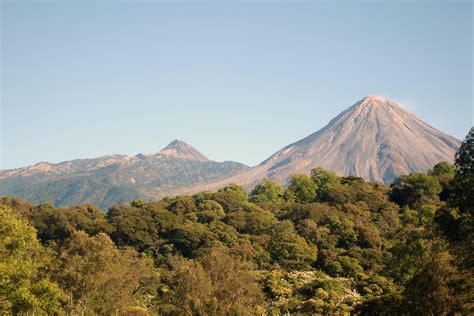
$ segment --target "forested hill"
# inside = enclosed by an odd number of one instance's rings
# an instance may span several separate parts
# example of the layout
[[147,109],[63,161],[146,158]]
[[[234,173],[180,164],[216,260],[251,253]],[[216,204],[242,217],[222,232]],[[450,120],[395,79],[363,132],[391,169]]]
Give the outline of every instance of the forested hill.
[[349,313],[365,315],[420,315],[473,314],[473,219],[474,205],[473,130],[469,137],[462,145],[456,164],[438,163],[427,174],[417,173],[398,177],[391,187],[370,183],[356,177],[339,177],[321,168],[313,169],[309,175],[293,176],[287,189],[270,180],[264,180],[248,195],[243,187],[231,184],[215,192],[201,192],[191,196],[168,197],[152,203],[135,200],[129,204],[115,205],[105,213],[90,205],[56,208],[46,204],[34,206],[11,198],[2,198],[0,205],[0,308],[6,311],[55,314],[154,315],[194,314],[198,315],[251,314],[322,314]]
[[204,182],[230,176],[249,167],[233,161],[216,162],[209,159],[191,146],[179,140],[175,140],[159,152],[145,155],[139,154],[134,156],[118,155],[112,155],[91,159],[79,159],[56,164],[42,163],[23,168],[0,171],[0,195],[9,195],[35,203],[51,203],[56,206],[61,206],[81,204],[93,204],[105,209],[114,204],[122,204],[134,199],[154,200],[158,197],[170,195],[177,188],[190,185],[199,182]]

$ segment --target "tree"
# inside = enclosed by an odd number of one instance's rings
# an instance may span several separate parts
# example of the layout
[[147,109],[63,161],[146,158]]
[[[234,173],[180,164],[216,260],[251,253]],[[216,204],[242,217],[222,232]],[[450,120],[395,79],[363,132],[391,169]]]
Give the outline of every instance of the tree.
[[386,273],[392,277],[396,282],[404,285],[410,281],[414,276],[422,270],[426,263],[435,251],[432,249],[439,248],[440,241],[434,238],[432,233],[421,228],[411,229],[407,228],[399,231],[399,241],[390,249],[391,257],[388,261],[385,267]]
[[163,270],[161,282],[164,284],[161,288],[159,300],[159,310],[160,314],[167,315],[183,314],[192,315],[201,315],[205,313],[207,308],[208,302],[212,294],[212,286],[210,278],[200,263],[194,260],[187,259],[181,256],[173,256],[168,262],[168,268]]
[[320,198],[324,196],[335,184],[339,183],[339,179],[335,173],[328,171],[321,167],[317,167],[317,168],[311,170],[310,175],[313,180],[316,184],[318,188],[317,191],[318,198]]
[[231,256],[223,249],[215,248],[209,251],[207,255],[203,256],[200,260],[203,267],[210,277],[213,291],[213,296],[216,300],[216,315],[244,315],[255,314],[259,311],[262,312],[261,308],[262,300],[261,291],[256,281],[256,276],[252,271],[252,266],[248,263],[235,258]]
[[194,199],[196,205],[200,206],[200,203],[206,200],[210,200],[212,197],[214,193],[212,191],[208,191],[202,191],[195,194],[191,197]]
[[453,178],[456,172],[456,166],[452,164],[445,162],[438,162],[432,169],[428,171],[428,175],[434,176],[436,177],[445,176],[451,178]]
[[[322,168],[313,169],[310,176],[294,176],[283,196],[282,188],[271,180],[264,180],[252,190],[248,201],[243,187],[230,185],[217,192],[201,192],[191,196],[168,197],[156,202],[139,202],[111,207],[106,215],[89,205],[59,209],[46,205],[34,206],[9,198],[0,198],[0,204],[7,204],[14,212],[0,212],[0,313],[6,310],[7,314],[136,315],[158,314],[164,315],[343,314],[383,315],[402,314],[473,314],[474,254],[474,174],[454,174],[452,165],[439,163],[427,174],[418,173],[399,177],[390,188],[355,177],[338,177]],[[34,230],[22,217],[41,233],[42,245],[36,238]],[[440,200],[440,189],[445,196]]]
[[316,198],[318,187],[311,177],[306,175],[292,175],[287,191],[291,192],[294,197],[296,202],[301,203],[308,203],[313,202]]
[[277,221],[273,213],[265,211],[258,208],[254,210],[249,210],[234,212],[228,215],[224,218],[224,222],[229,225],[234,227],[238,231],[241,233],[254,234],[256,235],[264,233],[270,230],[271,228]]
[[474,173],[469,175],[457,175],[449,184],[447,190],[448,197],[447,201],[449,205],[453,207],[457,207],[462,214],[469,214],[474,215]]
[[187,214],[193,212],[197,209],[193,198],[189,196],[179,196],[175,197],[173,202],[169,205],[168,210],[174,213],[174,214],[182,216],[182,215]]
[[65,299],[65,295],[56,284],[46,279],[41,279],[38,274],[38,270],[46,264],[42,260],[46,254],[36,237],[36,230],[16,214],[4,206],[0,206],[0,310],[4,305],[14,313],[26,312],[30,311],[35,312],[39,312],[54,313],[62,311],[62,304]]
[[473,310],[472,303],[474,295],[474,260],[472,254],[474,251],[474,157],[474,126],[461,145],[456,155],[456,165],[457,171],[455,177],[448,184],[444,192],[447,197],[446,201],[449,208],[444,208],[438,215],[436,219],[445,234],[448,238],[451,252],[455,257],[456,268],[463,277],[455,288],[455,295],[451,298],[457,302],[458,308],[464,314],[472,314]]
[[202,247],[208,247],[212,244],[210,243],[215,240],[215,238],[205,225],[198,223],[188,223],[178,227],[171,230],[167,233],[169,242],[173,244],[175,249],[179,251],[183,255],[186,257],[194,257],[195,253],[194,252]]
[[431,259],[420,272],[416,274],[406,287],[405,298],[409,309],[413,314],[420,315],[447,315],[450,310],[450,306],[453,300],[453,294],[450,284],[454,281],[455,269],[451,263],[452,259],[448,252],[445,251],[434,255]]
[[218,192],[228,193],[234,195],[238,197],[244,201],[247,201],[248,197],[248,195],[246,189],[242,186],[235,184],[230,184],[218,190]]
[[103,314],[112,315],[124,308],[137,305],[138,295],[144,292],[144,296],[150,295],[147,290],[152,291],[153,281],[149,288],[143,288],[143,284],[147,284],[154,275],[152,268],[132,249],[118,250],[112,241],[107,235],[100,233],[95,236],[90,236],[85,233],[75,231],[59,249],[58,264],[54,272],[55,279],[62,286],[69,296],[68,310],[82,314]]
[[212,248],[198,260],[190,260],[179,256],[171,258],[169,262],[169,270],[163,273],[163,283],[165,287],[160,299],[160,313],[167,315],[185,314],[206,315],[250,315],[264,312],[261,307],[263,297],[259,287],[248,263],[241,261],[231,256],[224,250]]
[[144,201],[139,199],[136,199],[131,202],[130,201],[130,206],[137,208],[139,208],[143,207],[145,203]]
[[216,220],[221,220],[225,215],[225,213],[222,206],[218,203],[212,200],[203,200],[199,205],[199,210],[197,214],[198,221],[202,223],[209,223]]
[[248,203],[246,199],[244,199],[242,194],[236,194],[233,192],[227,192],[221,191],[214,194],[211,199],[221,205],[226,213],[234,212],[243,210],[248,207]]
[[388,188],[380,184],[367,182],[363,179],[359,177],[339,177],[339,183],[334,184],[322,198],[323,201],[331,202],[331,204],[340,206],[349,203],[356,205],[363,202],[368,206],[368,210],[376,212],[383,208],[385,208],[388,203]]
[[422,173],[413,173],[407,176],[401,176],[397,178],[391,186],[392,192],[391,190],[390,196],[393,201],[402,206],[408,206],[412,208],[419,209],[424,205],[429,204],[435,204],[439,202],[438,194],[441,192],[441,186],[436,178]]
[[59,241],[63,241],[70,236],[70,233],[75,230],[81,230],[91,235],[101,232],[108,234],[114,232],[114,227],[107,222],[103,212],[92,205],[81,205],[67,208],[55,208],[42,206],[28,214],[28,219],[37,230],[39,239],[44,243],[52,240]]
[[181,222],[180,218],[174,214],[164,209],[160,203],[146,205],[141,208],[137,208],[126,205],[116,206],[110,207],[107,217],[109,223],[115,228],[111,236],[112,240],[119,246],[131,246],[140,251],[144,251],[156,254],[161,243],[160,237],[164,236],[165,233],[171,229],[178,226]]
[[358,242],[361,247],[371,247],[376,248],[380,246],[382,242],[379,231],[377,229],[374,225],[370,224],[364,224],[360,223],[357,227],[358,233]]
[[456,154],[456,162],[455,162],[458,174],[462,175],[469,174],[474,174],[474,127],[471,127],[469,132]]
[[357,233],[354,226],[355,226],[354,222],[346,217],[339,217],[335,215],[330,215],[325,218],[322,223],[329,228],[331,233],[338,238],[338,245],[343,247],[347,247],[352,245],[356,243],[357,239]]
[[215,211],[220,213],[221,211],[222,213],[224,212],[223,208],[220,204],[215,201],[211,200],[203,200],[199,205],[199,211]]
[[290,269],[308,269],[317,257],[317,250],[316,246],[307,244],[307,241],[296,233],[293,223],[289,221],[282,221],[272,226],[272,237],[269,250],[274,260],[279,263],[284,267]]
[[283,188],[274,181],[270,179],[263,179],[260,183],[256,185],[250,194],[249,200],[254,203],[276,203],[281,200],[284,193]]
[[381,315],[404,315],[408,314],[404,305],[403,298],[400,293],[390,293],[385,295],[372,297],[364,301],[360,305],[356,307],[356,315],[378,316]]

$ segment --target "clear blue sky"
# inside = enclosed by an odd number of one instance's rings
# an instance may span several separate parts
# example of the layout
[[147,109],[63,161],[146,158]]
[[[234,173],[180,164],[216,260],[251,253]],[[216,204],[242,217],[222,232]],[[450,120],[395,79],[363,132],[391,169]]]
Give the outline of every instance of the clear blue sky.
[[111,153],[132,154],[156,152],[176,138],[184,140],[214,160],[233,160],[252,165],[258,163],[280,148],[321,128],[334,116],[366,95],[382,95],[396,100],[433,126],[458,138],[463,138],[473,123],[472,40],[472,2],[425,2],[395,1],[385,4],[374,2],[277,2],[273,1],[141,2],[101,1],[35,2],[2,0],[1,10],[2,140],[0,169],[18,167],[42,161],[56,162],[78,158],[95,157]]

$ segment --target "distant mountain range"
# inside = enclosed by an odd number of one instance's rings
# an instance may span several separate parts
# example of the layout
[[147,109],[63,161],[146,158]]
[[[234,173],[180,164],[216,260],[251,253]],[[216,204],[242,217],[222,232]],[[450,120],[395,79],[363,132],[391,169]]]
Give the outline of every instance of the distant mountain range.
[[237,162],[217,162],[210,160],[191,146],[179,140],[175,140],[158,153],[147,155],[140,154],[135,156],[113,155],[92,159],[82,159],[64,162],[58,164],[42,163],[19,169],[0,171],[0,195],[11,195],[36,203],[51,202],[57,206],[90,203],[105,208],[113,204],[127,202],[136,198],[153,199],[182,192],[188,193],[206,189],[216,189],[230,183],[243,184],[249,189],[264,178],[271,178],[282,184],[286,183],[291,175],[297,173],[307,173],[313,168],[321,166],[340,175],[359,176],[371,181],[379,181],[388,184],[399,175],[427,170],[440,161],[452,162],[460,141],[435,129],[401,108],[395,102],[374,96],[367,96],[341,113],[320,130],[278,151],[258,165],[250,168]]
[[137,198],[146,199],[155,199],[161,196],[173,194],[178,188],[200,182],[208,182],[215,179],[227,177],[249,168],[242,164],[230,161],[218,162],[210,160],[191,146],[179,140],[175,140],[158,153],[147,155],[140,154],[135,156],[117,155],[111,155],[93,159],[81,159],[54,164],[44,162],[24,168],[0,171],[0,195],[11,195],[35,203],[50,202],[57,206],[90,203],[105,209],[112,204],[125,203]]

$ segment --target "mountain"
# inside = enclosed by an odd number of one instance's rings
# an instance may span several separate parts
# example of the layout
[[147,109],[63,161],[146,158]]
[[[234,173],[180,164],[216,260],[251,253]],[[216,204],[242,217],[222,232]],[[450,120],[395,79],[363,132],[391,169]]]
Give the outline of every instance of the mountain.
[[376,96],[367,96],[341,113],[320,130],[306,137],[283,148],[258,165],[222,181],[218,181],[208,184],[200,184],[192,186],[191,191],[205,189],[215,189],[230,183],[242,184],[250,188],[263,178],[271,178],[282,184],[286,183],[291,175],[297,173],[308,173],[312,169],[319,166],[335,172],[341,176],[359,176],[370,181],[379,181],[387,184],[394,180],[397,176],[413,172],[426,171],[438,162],[443,161],[453,162],[455,152],[461,144],[458,140],[434,128],[403,109],[393,101]]
[[172,194],[178,188],[200,182],[208,182],[212,180],[228,177],[249,167],[242,164],[230,161],[220,162],[212,161],[191,146],[179,140],[176,140],[157,153],[147,155],[139,154],[135,156],[119,155],[112,155],[91,159],[80,159],[53,164],[45,162],[22,168],[0,171],[0,195],[11,195],[35,203],[50,202],[57,206],[89,203],[105,208],[113,204],[124,203],[137,198],[146,199],[156,199],[161,196]]
[[320,130],[280,150],[258,165],[251,168],[232,161],[216,162],[209,159],[191,146],[176,139],[159,152],[147,155],[139,154],[135,156],[112,155],[91,159],[81,159],[54,164],[44,162],[24,168],[0,171],[0,195],[10,195],[36,203],[51,202],[57,206],[91,203],[103,208],[119,203],[124,203],[137,198],[153,200],[166,195],[189,193],[206,189],[217,189],[231,183],[243,184],[250,189],[263,178],[271,178],[282,184],[286,184],[292,174],[306,173],[319,165],[342,176],[359,176],[371,181],[379,181],[388,184],[399,175],[420,171],[426,171],[439,161],[453,161],[455,152],[460,144],[458,140],[435,129],[401,108],[393,101],[374,96],[367,96],[341,113]]
[[156,155],[179,158],[203,162],[211,161],[207,157],[202,154],[191,146],[182,141],[178,140],[174,140],[167,146]]

